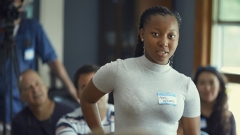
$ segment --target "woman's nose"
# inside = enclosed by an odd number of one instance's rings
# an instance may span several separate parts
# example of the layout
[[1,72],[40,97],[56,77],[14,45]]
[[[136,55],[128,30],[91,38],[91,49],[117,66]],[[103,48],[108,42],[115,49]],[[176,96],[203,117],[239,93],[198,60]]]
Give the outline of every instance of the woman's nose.
[[211,90],[211,86],[210,85],[206,85],[205,87],[206,91],[210,91]]
[[168,47],[168,41],[166,37],[161,37],[160,39],[159,37],[158,45],[161,47]]

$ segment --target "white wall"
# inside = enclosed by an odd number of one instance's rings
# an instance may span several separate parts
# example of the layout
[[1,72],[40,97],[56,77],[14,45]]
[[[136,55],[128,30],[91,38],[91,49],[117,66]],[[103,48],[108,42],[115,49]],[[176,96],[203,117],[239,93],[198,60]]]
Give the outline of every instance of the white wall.
[[[64,14],[64,0],[40,0],[40,22],[42,25],[45,31],[57,54],[58,58],[62,63],[63,61],[63,42],[64,36],[63,38]],[[41,60],[40,59],[39,66],[39,72],[45,84],[49,87],[50,85],[50,77],[49,75],[50,71],[48,65],[46,64],[43,65]],[[63,86],[62,85],[58,79],[57,86],[59,87]]]

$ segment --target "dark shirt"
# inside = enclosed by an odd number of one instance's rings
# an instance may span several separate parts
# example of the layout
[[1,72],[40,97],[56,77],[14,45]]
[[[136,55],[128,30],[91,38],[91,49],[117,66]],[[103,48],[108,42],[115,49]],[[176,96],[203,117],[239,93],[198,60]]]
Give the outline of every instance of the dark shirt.
[[[204,131],[210,135],[226,135],[222,130],[222,128],[220,127],[216,127],[214,131],[212,132],[214,133],[210,133],[209,125],[211,125],[208,123],[212,122],[211,120],[212,116],[208,117],[207,117],[203,115],[201,115],[201,130]],[[230,121],[230,127],[231,127],[230,131],[230,135],[236,135],[236,125],[234,117],[232,113],[231,112]],[[216,124],[220,122],[218,121],[216,121]]]
[[12,122],[12,135],[54,135],[55,133],[55,127],[57,122],[63,115],[73,111],[74,109],[66,105],[61,103],[55,102],[55,107],[53,113],[49,119],[44,121],[39,121],[33,114],[29,108],[29,107],[24,108],[22,111],[15,116]]

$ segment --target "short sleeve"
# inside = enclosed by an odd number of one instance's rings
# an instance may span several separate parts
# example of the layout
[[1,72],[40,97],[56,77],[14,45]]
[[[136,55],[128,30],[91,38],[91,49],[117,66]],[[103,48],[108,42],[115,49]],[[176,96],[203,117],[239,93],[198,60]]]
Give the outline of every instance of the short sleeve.
[[93,77],[93,84],[94,84],[96,88],[105,93],[108,93],[112,91],[113,90],[114,90],[115,83],[117,82],[117,76],[118,62],[116,61],[114,62],[108,63],[101,67]]
[[42,27],[38,22],[36,27],[37,31],[36,40],[37,49],[37,53],[42,59],[43,63],[48,63],[53,61],[57,59],[56,53],[55,52],[49,40]]
[[201,113],[200,108],[200,99],[198,91],[195,85],[191,79],[189,77],[188,89],[185,101],[183,116],[186,117],[193,118],[191,117],[196,117],[200,116]]

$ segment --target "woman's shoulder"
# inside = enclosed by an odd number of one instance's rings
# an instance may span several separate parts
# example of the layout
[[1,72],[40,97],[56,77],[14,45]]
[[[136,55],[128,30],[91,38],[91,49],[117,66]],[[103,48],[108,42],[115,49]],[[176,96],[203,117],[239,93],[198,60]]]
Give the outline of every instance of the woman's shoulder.
[[132,58],[120,59],[115,60],[117,61],[116,62],[124,64],[131,63],[132,63],[138,60],[138,57],[134,58],[136,57]]
[[189,82],[190,80],[191,82],[191,78],[188,76],[184,74],[179,72],[176,70],[172,68],[171,72],[172,71],[171,73],[173,78],[175,78],[177,80],[181,81],[181,83],[183,83],[188,84]]
[[117,67],[121,69],[123,69],[121,68],[125,69],[129,67],[131,67],[131,65],[135,65],[138,58],[132,58],[120,59],[121,58],[117,59],[114,61],[110,61],[112,62],[107,63],[101,67],[109,67],[110,68]]
[[235,118],[232,112],[230,110],[229,113],[231,121],[234,121],[235,123]]

